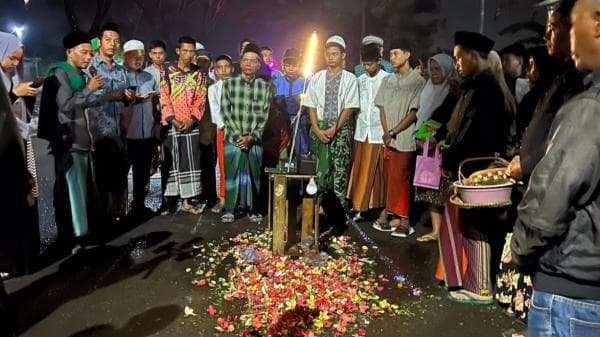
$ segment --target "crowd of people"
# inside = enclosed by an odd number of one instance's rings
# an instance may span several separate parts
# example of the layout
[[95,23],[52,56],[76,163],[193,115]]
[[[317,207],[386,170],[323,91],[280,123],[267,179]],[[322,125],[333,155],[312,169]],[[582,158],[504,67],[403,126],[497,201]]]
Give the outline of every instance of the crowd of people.
[[[322,49],[326,68],[306,78],[302,75],[303,56],[300,48],[289,48],[282,56],[281,69],[274,69],[273,50],[243,38],[238,62],[226,54],[215,56],[190,36],[180,37],[173,62],[166,62],[169,50],[163,41],[122,40],[117,24],[107,23],[99,30],[97,51],[85,32],[72,32],[62,39],[67,60],[50,65],[45,81],[21,82],[16,70],[26,50],[15,35],[0,33],[1,84],[0,93],[1,175],[10,178],[0,202],[4,214],[25,214],[20,226],[2,221],[0,270],[3,278],[27,274],[37,253],[36,177],[29,124],[36,96],[41,92],[38,138],[47,139],[55,164],[54,206],[60,237],[70,242],[74,255],[86,245],[91,230],[98,224],[119,223],[125,216],[144,217],[158,215],[144,204],[152,172],[160,171],[162,192],[161,215],[182,212],[198,215],[210,208],[225,224],[247,216],[251,222],[261,222],[266,215],[267,191],[264,168],[282,165],[290,157],[315,157],[320,191],[329,193],[351,221],[374,220],[371,227],[403,239],[414,233],[410,213],[415,202],[428,204],[432,231],[417,238],[419,242],[438,242],[440,254],[436,278],[445,284],[451,302],[487,305],[498,301],[511,314],[529,323],[528,336],[597,336],[600,332],[600,271],[596,264],[600,254],[599,206],[600,198],[600,138],[596,129],[600,118],[600,27],[600,3],[595,0],[556,0],[547,19],[546,46],[509,45],[496,53],[493,40],[477,32],[455,32],[453,53],[432,55],[423,68],[411,62],[418,47],[405,39],[391,40],[386,54],[384,39],[374,35],[363,37],[359,64],[348,72],[346,42],[339,34],[328,37]],[[503,158],[511,162],[505,173],[520,184],[513,192],[511,207],[461,209],[449,201],[462,161],[482,157]],[[416,152],[440,156],[439,184],[413,188]],[[0,329],[10,327],[5,292],[0,287]],[[133,200],[128,205],[127,176],[132,170]],[[123,65],[114,60],[122,45]]]

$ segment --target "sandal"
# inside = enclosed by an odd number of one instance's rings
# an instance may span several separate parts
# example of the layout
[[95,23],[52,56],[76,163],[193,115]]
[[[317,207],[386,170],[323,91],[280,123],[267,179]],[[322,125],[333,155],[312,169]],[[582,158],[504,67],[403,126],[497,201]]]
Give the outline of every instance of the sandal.
[[211,212],[215,214],[219,214],[223,212],[224,208],[224,203],[221,203],[219,202],[212,207]]
[[462,304],[481,305],[490,305],[494,303],[493,296],[481,296],[463,289],[461,290],[453,291],[449,292],[447,297],[449,301],[456,303]]
[[235,216],[233,213],[227,212],[221,216],[221,221],[224,223],[231,223],[235,221]]
[[416,241],[421,242],[423,243],[428,242],[438,241],[439,237],[439,234],[435,235],[435,234],[430,233],[418,237],[416,240]]
[[182,212],[189,213],[194,215],[198,215],[203,213],[203,210],[204,209],[193,206],[187,207],[182,206],[181,209]]

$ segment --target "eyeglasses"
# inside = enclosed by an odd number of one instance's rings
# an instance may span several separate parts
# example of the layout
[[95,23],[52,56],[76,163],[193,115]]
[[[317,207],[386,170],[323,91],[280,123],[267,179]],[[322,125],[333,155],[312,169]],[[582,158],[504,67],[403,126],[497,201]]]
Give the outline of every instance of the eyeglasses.
[[246,63],[258,63],[258,59],[254,58],[250,59],[251,58],[242,58],[241,62]]

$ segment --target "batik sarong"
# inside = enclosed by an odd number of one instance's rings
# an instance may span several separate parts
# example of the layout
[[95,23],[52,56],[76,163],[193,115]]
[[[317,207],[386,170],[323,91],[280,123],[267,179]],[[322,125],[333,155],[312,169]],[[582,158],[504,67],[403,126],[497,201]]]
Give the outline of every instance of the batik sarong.
[[[340,202],[345,208],[347,204],[346,197],[348,189],[348,178],[350,169],[350,165],[353,157],[352,146],[352,134],[350,130],[349,123],[347,123],[339,129],[331,141],[326,144],[322,143],[315,134],[311,130],[310,134],[311,152],[317,156],[317,174],[321,188],[333,191]],[[319,121],[319,126],[323,131],[334,125],[335,122]]]

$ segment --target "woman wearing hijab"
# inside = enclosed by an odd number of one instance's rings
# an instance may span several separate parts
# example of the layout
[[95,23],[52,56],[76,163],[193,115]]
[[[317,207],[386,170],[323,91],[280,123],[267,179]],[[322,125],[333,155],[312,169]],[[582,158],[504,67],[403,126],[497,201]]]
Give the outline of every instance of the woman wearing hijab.
[[502,91],[504,98],[504,106],[505,110],[509,115],[511,121],[511,125],[506,155],[511,156],[515,154],[517,145],[517,135],[515,117],[517,110],[517,106],[516,99],[506,82],[500,56],[496,51],[491,51],[488,57],[489,65],[494,77],[498,83]]
[[[30,194],[31,186],[26,166],[22,142],[17,129],[17,125],[8,95],[4,86],[4,81],[0,81],[0,177],[5,177],[0,195],[0,213],[6,219],[16,219],[29,209],[28,199]],[[23,241],[15,238],[21,238],[23,225],[20,221],[2,221],[0,227],[0,270],[6,270],[14,267],[15,261],[19,260],[20,243]],[[15,336],[11,326],[13,321],[7,295],[4,289],[2,278],[0,278],[0,336]]]
[[16,36],[4,32],[0,32],[0,76],[5,87],[9,94],[10,101],[17,118],[17,122],[21,130],[22,136],[26,140],[28,137],[29,124],[31,117],[30,108],[35,101],[35,97],[39,92],[39,88],[32,87],[33,82],[20,83],[20,78],[17,73],[17,68],[21,62],[24,55],[24,50],[23,46]]
[[[20,215],[20,232],[10,237],[15,249],[14,261],[9,272],[4,266],[0,266],[0,276],[4,278],[18,276],[31,272],[33,268],[33,262],[39,253],[39,230],[37,222],[37,208],[35,202],[37,191],[35,187],[35,165],[31,143],[29,139],[29,124],[31,116],[27,107],[26,99],[34,100],[40,89],[30,87],[33,82],[23,83],[18,83],[17,68],[23,56],[23,47],[16,36],[0,31],[0,75],[2,84],[8,94],[8,108],[2,107],[15,118],[20,136],[21,145],[25,152],[24,159],[27,165],[26,170],[32,193],[28,193],[29,197],[29,205],[23,212],[15,213]],[[9,187],[3,191],[12,191]],[[9,161],[2,161],[2,163],[9,163]]]
[[[429,59],[428,66],[428,72],[430,76],[420,97],[420,107],[417,113],[417,124],[419,128],[416,138],[422,141],[429,139],[430,143],[430,149],[434,149],[436,145],[446,138],[446,125],[449,120],[458,99],[459,84],[456,80],[456,73],[453,58],[446,54],[438,54]],[[444,207],[452,182],[448,179],[442,179],[439,190],[416,188],[415,202],[425,202],[430,204],[430,216],[432,224],[432,232],[416,238],[420,242],[426,242],[437,241],[442,220]]]

